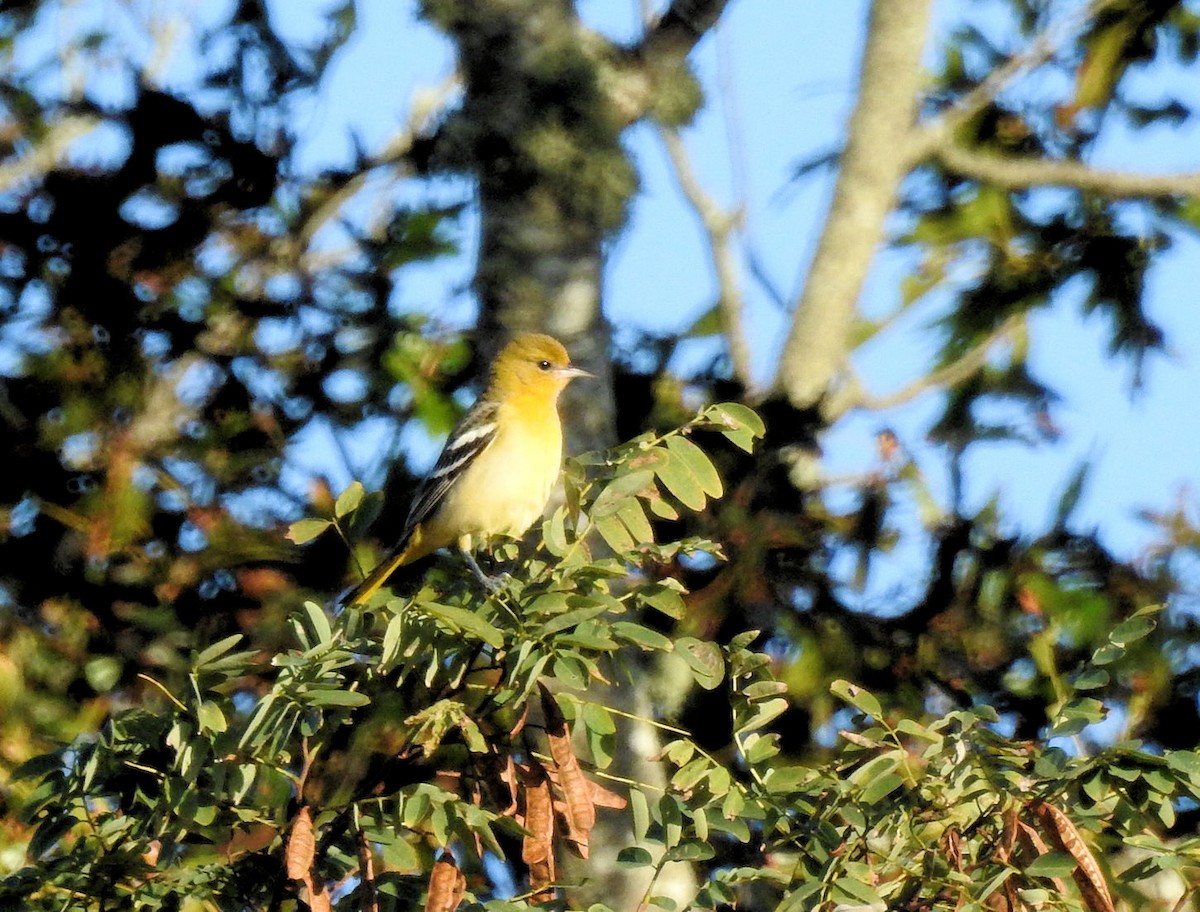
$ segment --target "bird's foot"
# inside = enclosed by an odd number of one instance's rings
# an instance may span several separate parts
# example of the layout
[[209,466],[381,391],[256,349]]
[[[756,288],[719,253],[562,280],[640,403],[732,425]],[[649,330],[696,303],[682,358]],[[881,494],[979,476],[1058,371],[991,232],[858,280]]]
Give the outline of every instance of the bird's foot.
[[505,573],[495,577],[490,576],[483,572],[472,554],[467,551],[463,551],[464,556],[475,578],[490,592],[495,593],[501,591],[509,578],[509,574]]

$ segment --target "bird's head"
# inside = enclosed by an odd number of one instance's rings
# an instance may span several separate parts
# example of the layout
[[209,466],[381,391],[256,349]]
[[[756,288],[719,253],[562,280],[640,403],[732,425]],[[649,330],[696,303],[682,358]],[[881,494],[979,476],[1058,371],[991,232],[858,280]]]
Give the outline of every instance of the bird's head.
[[588,372],[571,365],[570,358],[564,346],[554,338],[544,334],[528,333],[518,335],[502,349],[493,366],[492,373],[492,382],[514,390],[530,391],[549,390],[556,394],[576,377],[593,376]]

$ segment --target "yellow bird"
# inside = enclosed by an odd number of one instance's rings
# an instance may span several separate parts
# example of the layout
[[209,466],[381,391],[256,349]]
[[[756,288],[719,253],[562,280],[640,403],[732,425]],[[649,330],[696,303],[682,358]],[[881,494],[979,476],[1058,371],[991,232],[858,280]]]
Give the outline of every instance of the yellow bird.
[[556,339],[542,334],[521,334],[506,345],[491,366],[487,388],[451,433],[435,465],[418,490],[399,541],[379,565],[350,594],[344,604],[364,605],[397,569],[440,549],[457,543],[475,576],[490,589],[496,584],[481,571],[470,551],[495,535],[521,537],[542,514],[561,470],[563,439],[557,404],[560,393],[573,378],[591,374],[571,365],[567,351]]

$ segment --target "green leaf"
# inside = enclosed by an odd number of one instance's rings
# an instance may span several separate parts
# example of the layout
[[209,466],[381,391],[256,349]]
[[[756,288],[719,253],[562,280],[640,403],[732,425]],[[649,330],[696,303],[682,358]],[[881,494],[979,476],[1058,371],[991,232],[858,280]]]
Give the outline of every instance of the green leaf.
[[[845,875],[834,882],[834,896],[844,903],[848,900],[859,908],[866,907],[863,912],[867,910],[883,912],[886,908],[886,904],[872,886],[862,881]],[[844,894],[838,898],[838,893]]]
[[420,612],[441,622],[453,630],[472,635],[496,649],[504,645],[504,633],[475,613],[458,607],[431,602],[423,602],[413,606]]
[[714,643],[699,640],[693,637],[682,637],[675,640],[676,651],[682,656],[692,672],[697,683],[706,690],[712,690],[721,684],[725,674],[724,661],[720,648]]
[[758,730],[768,724],[787,710],[790,704],[785,698],[777,697],[752,704],[754,712],[749,718],[739,723],[736,728],[736,732],[740,734],[746,732]]
[[328,645],[332,639],[332,631],[329,620],[322,607],[311,601],[306,601],[299,619],[308,637],[307,647],[311,648],[320,645]]
[[400,661],[402,648],[402,640],[405,630],[405,619],[403,613],[398,613],[389,620],[384,633],[380,662],[382,672],[386,674],[393,670]]
[[655,473],[668,492],[689,508],[695,511],[703,510],[707,502],[706,496],[699,480],[685,461],[672,453],[669,458],[663,461],[655,467]]
[[568,594],[564,592],[552,592],[537,596],[524,610],[525,615],[532,617],[539,617],[558,614],[567,610],[570,604]]
[[905,755],[903,750],[892,750],[872,757],[850,775],[849,781],[861,787],[868,785],[873,781],[895,770],[902,761]]
[[647,910],[652,909],[657,909],[663,912],[678,912],[678,905],[677,901],[670,897],[659,895],[655,895],[646,899],[645,904]]
[[757,732],[751,732],[743,742],[743,752],[747,763],[751,765],[757,765],[779,753],[780,749],[778,745],[779,735],[774,733],[761,734]]
[[1109,682],[1110,678],[1108,672],[1103,669],[1095,668],[1087,668],[1077,675],[1071,683],[1076,690],[1083,690],[1094,689],[1106,686]]
[[680,336],[690,338],[717,335],[723,332],[725,324],[724,316],[719,304],[714,304],[702,313]]
[[[605,487],[592,504],[588,514],[594,519],[617,512],[623,503],[648,491],[653,485],[654,471],[648,466],[625,472],[619,475]],[[651,466],[665,461],[665,450],[653,449],[644,457]]]
[[632,819],[633,834],[635,841],[641,842],[645,837],[650,825],[650,814],[648,801],[644,793],[639,789],[631,787],[629,791],[629,803]]
[[662,794],[658,803],[659,813],[659,818],[662,824],[664,845],[669,848],[678,844],[682,837],[683,815],[683,802],[681,798],[670,793]]
[[734,444],[747,452],[752,452],[754,439],[763,437],[765,431],[765,427],[760,417],[751,409],[738,403],[719,403],[709,407],[704,413],[704,416],[718,425],[722,434]]
[[611,626],[613,636],[640,647],[644,650],[652,650],[671,651],[674,646],[673,642],[663,634],[637,623],[626,621],[616,621]]
[[774,766],[767,771],[764,784],[769,793],[776,794],[785,794],[797,791],[809,777],[812,774],[810,770],[800,766]]
[[1166,753],[1165,758],[1170,767],[1192,777],[1200,777],[1200,753],[1189,750],[1173,750]]
[[1108,637],[1111,643],[1123,647],[1143,638],[1153,631],[1157,625],[1155,618],[1144,615],[1135,615],[1118,624],[1110,633]]
[[585,703],[582,708],[581,721],[589,730],[602,734],[613,734],[616,730],[616,726],[608,709],[596,703]]
[[1061,709],[1049,733],[1050,737],[1060,737],[1076,734],[1091,724],[1103,720],[1107,714],[1105,707],[1100,701],[1091,698],[1079,697],[1072,700]]
[[87,661],[83,666],[84,675],[90,687],[98,693],[106,692],[116,685],[122,673],[122,662],[114,656],[98,656]]
[[861,712],[876,719],[883,719],[883,714],[881,706],[877,698],[868,691],[861,687],[845,680],[840,679],[834,681],[830,687],[831,693]]
[[679,620],[685,615],[686,607],[679,590],[664,584],[652,584],[641,587],[638,591],[637,596],[642,602],[673,619]]
[[1076,861],[1071,855],[1063,852],[1049,852],[1034,859],[1025,869],[1025,873],[1029,876],[1034,876],[1052,878],[1060,878],[1070,876],[1076,868]]
[[365,694],[353,691],[318,688],[313,688],[306,693],[307,702],[317,706],[332,706],[355,707],[371,704],[371,698]]
[[732,777],[728,769],[723,766],[716,766],[710,774],[708,785],[709,792],[715,797],[720,797],[726,794],[732,786]]
[[51,772],[62,772],[64,765],[61,750],[36,756],[19,765],[11,774],[12,781],[34,778],[40,778]]
[[575,627],[607,611],[607,606],[600,604],[579,608],[551,617],[540,629],[541,636],[550,636],[561,631]]
[[194,670],[200,670],[214,660],[228,652],[243,639],[243,634],[233,634],[209,646],[200,652],[195,658],[192,666]]
[[889,795],[903,784],[904,780],[901,776],[895,773],[889,773],[871,780],[861,793],[861,801],[868,805],[874,804]]
[[617,857],[617,864],[626,867],[643,867],[653,865],[653,859],[649,851],[644,848],[638,847],[627,847],[620,850]]
[[651,544],[655,541],[652,527],[639,500],[635,498],[631,498],[622,502],[616,514],[628,530],[634,541],[636,546]]
[[543,524],[543,540],[548,551],[556,557],[562,557],[566,552],[568,548],[565,526],[565,511],[564,507],[558,507],[553,513]]
[[723,495],[723,485],[716,469],[709,458],[700,447],[686,437],[674,436],[666,439],[666,447],[673,457],[682,461],[696,478],[704,493],[717,499]]
[[708,860],[715,856],[715,850],[712,846],[698,840],[690,839],[684,841],[668,850],[664,856],[664,861],[687,861],[692,862]]
[[741,695],[748,701],[752,702],[780,695],[787,692],[787,684],[782,681],[758,681],[747,686],[741,691]]
[[1089,462],[1084,459],[1076,468],[1059,499],[1053,522],[1053,529],[1064,529],[1078,504],[1083,492],[1091,466]]
[[586,650],[594,650],[606,652],[612,652],[619,648],[619,644],[615,640],[608,636],[608,624],[599,624],[594,621],[585,621],[570,632],[559,637],[557,641],[558,645],[576,646]]
[[296,545],[303,545],[317,537],[332,525],[331,521],[323,519],[307,518],[290,523],[286,537]]
[[554,658],[553,671],[553,677],[571,689],[583,690],[587,688],[590,679],[588,668],[577,655],[560,655]]
[[593,519],[593,524],[607,545],[617,554],[624,554],[635,549],[636,543],[617,513],[613,513]]
[[942,736],[932,731],[913,720],[906,718],[902,718],[896,725],[896,730],[902,733],[932,743],[939,743],[943,740]]
[[354,480],[337,498],[335,504],[335,516],[340,519],[357,509],[366,491],[360,481]]
[[702,756],[693,759],[675,773],[670,780],[671,787],[678,791],[685,792],[691,789],[701,781],[713,765],[707,757]]
[[197,714],[200,732],[210,731],[218,733],[226,731],[227,722],[223,713],[216,702],[205,700],[200,706]]

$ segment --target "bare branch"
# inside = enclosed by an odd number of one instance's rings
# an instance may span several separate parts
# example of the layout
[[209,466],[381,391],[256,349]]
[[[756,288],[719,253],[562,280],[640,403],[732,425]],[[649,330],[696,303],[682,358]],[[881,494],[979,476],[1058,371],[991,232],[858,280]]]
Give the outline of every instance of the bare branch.
[[1009,339],[1025,328],[1025,314],[1017,314],[1004,321],[997,329],[954,361],[923,376],[892,393],[876,396],[859,389],[854,397],[838,403],[834,406],[838,415],[857,408],[879,411],[905,404],[932,389],[945,389],[966,381],[984,368],[993,348],[999,343]]
[[934,120],[922,126],[915,134],[909,147],[910,165],[915,165],[937,151],[938,147],[946,143],[954,129],[983,110],[996,99],[1005,88],[1018,78],[1051,59],[1070,34],[1080,30],[1104,11],[1122,0],[1094,0],[1090,4],[1055,22],[1035,38],[1024,51],[1011,57],[1001,66],[991,71],[981,83],[954,103]]
[[882,237],[885,217],[893,204],[896,188],[908,165],[904,151],[911,136],[922,75],[921,64],[932,0],[877,0],[872,6],[860,79],[857,105],[850,121],[848,137],[830,211],[782,356],[776,383],[796,408],[809,407],[821,400],[845,366],[858,298],[874,253]]
[[390,167],[403,170],[406,164],[406,157],[420,134],[425,131],[437,112],[444,108],[449,99],[462,85],[456,72],[437,86],[414,93],[407,124],[388,143],[379,154],[326,200],[307,220],[300,233],[301,241],[306,245],[317,231],[340,211],[343,205],[363,188],[369,178],[379,169]]
[[1004,156],[982,153],[948,143],[935,150],[934,155],[949,170],[959,175],[1011,190],[1025,189],[1038,186],[1067,186],[1113,198],[1183,196],[1200,197],[1200,172],[1172,174],[1146,174],[1094,168],[1080,161],[1044,159],[1028,156]]
[[358,820],[358,809],[355,805],[356,840],[360,866],[359,870],[361,886],[361,912],[379,912],[378,892],[375,869],[373,852],[369,838]]
[[738,268],[731,241],[737,222],[736,214],[725,211],[702,188],[693,171],[685,149],[677,131],[661,127],[659,132],[672,164],[681,189],[697,214],[706,233],[718,286],[718,306],[735,376],[746,389],[751,385],[751,353],[745,330],[743,317],[744,305]]

